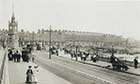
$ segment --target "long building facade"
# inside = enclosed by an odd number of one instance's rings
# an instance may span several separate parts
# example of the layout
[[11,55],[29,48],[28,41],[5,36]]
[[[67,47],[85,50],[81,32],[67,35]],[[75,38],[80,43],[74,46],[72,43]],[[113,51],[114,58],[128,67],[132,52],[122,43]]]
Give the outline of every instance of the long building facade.
[[[45,48],[49,43],[49,38],[51,38],[51,44],[52,46],[61,47],[73,48],[77,47],[82,48],[98,48],[111,49],[113,47],[114,49],[123,50],[134,48],[139,48],[139,44],[135,42],[131,42],[128,38],[124,38],[121,36],[114,35],[110,34],[97,33],[93,32],[83,32],[77,31],[59,30],[46,30],[42,29],[41,31],[39,28],[38,32],[30,32],[22,30],[20,31],[16,31],[16,33],[18,37],[18,39],[16,43],[19,46],[24,46],[28,44],[32,44],[35,45],[39,44],[42,48]],[[8,36],[9,30],[3,30],[5,29],[1,30],[0,31],[0,45],[4,47],[6,47],[9,41],[9,34]],[[51,37],[49,36],[50,34],[51,32]]]
[[[108,48],[112,48],[112,45],[114,48],[121,49],[126,49],[128,46],[128,40],[122,37],[123,36],[118,36],[109,34],[105,34],[89,32],[70,31],[64,30],[51,30],[51,39],[52,45],[59,46],[57,47],[61,46],[70,47],[74,46],[85,47],[97,47]],[[36,44],[39,43],[43,45],[41,46],[48,45],[49,43],[49,37],[50,39],[49,35],[50,31],[49,30],[45,30],[41,29],[43,30],[38,30],[38,32],[37,33],[33,32],[32,33],[28,32],[24,32],[22,29],[22,31],[18,33],[19,37],[20,45],[23,45],[28,43],[32,43]]]
[[[137,47],[137,45],[130,46],[129,40],[126,38],[121,37],[123,36],[118,36],[110,34],[106,34],[91,32],[83,32],[75,31],[59,30],[51,30],[51,39],[52,45],[61,46],[75,46],[88,47],[86,46],[94,47],[111,48],[113,46],[114,48],[121,49],[133,47]],[[37,43],[44,45],[48,45],[50,36],[49,37],[50,30],[46,30],[42,29],[43,30],[38,30],[38,32],[37,33],[33,32],[30,32],[22,30],[18,32],[17,31],[18,39],[19,46],[22,46],[28,44],[39,44]],[[2,29],[4,30],[0,30],[0,36],[1,46],[3,42],[5,45],[8,41],[8,30],[6,30]]]

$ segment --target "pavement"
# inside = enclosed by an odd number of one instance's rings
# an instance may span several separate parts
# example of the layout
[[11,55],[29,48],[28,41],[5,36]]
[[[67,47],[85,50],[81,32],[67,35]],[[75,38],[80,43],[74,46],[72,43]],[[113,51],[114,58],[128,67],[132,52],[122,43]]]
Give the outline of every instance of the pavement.
[[[9,76],[9,80],[10,84],[27,84],[25,83],[26,75],[26,70],[27,70],[29,65],[33,66],[37,65],[31,62],[27,63],[26,62],[22,62],[16,63],[12,61],[9,61],[8,64]],[[67,81],[60,77],[59,77],[56,75],[48,71],[40,66],[39,67],[39,73],[37,74],[38,82],[37,84],[71,84],[71,83]]]
[[[0,49],[0,75],[2,75],[1,82],[1,84],[9,84],[8,80],[9,81],[8,79],[9,77],[7,73],[8,73],[7,70],[7,60],[5,63],[4,60],[4,58],[6,50],[4,49]],[[4,63],[4,67],[3,64],[3,62]],[[6,57],[6,59],[7,59],[7,58]]]
[[[88,64],[100,67],[104,68],[108,66],[109,65],[111,66],[107,69],[112,69],[112,64],[104,61],[100,61],[94,62],[88,59],[86,59],[88,60],[84,62],[82,61],[81,61],[80,57],[78,57],[78,61],[82,63]],[[128,66],[129,67],[128,71],[123,72],[126,73],[135,75],[140,76],[140,68],[135,69],[134,67]],[[60,52],[59,55],[60,57],[69,58],[67,59],[75,60],[75,58],[71,59],[71,58],[70,54],[64,54],[64,52]]]
[[1,65],[4,57],[5,51],[6,50],[0,50],[0,67]]

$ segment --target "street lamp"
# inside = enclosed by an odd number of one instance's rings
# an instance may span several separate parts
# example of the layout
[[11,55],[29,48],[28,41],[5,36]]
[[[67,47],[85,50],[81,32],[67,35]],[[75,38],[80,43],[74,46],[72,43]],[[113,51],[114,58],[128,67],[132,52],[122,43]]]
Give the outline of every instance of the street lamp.
[[112,44],[112,49],[111,52],[112,50],[112,55],[114,55],[114,46]]
[[76,61],[78,61],[77,51],[78,47],[79,46],[75,46],[76,48]]
[[51,59],[51,25],[50,25],[49,38],[49,59]]

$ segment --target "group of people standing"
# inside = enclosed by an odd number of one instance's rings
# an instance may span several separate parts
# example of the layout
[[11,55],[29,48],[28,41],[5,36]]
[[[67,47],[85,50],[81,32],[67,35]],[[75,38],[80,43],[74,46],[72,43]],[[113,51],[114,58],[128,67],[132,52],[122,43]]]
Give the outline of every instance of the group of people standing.
[[23,48],[21,54],[22,52],[22,58],[23,62],[29,62],[31,57],[31,50],[27,48]]
[[25,62],[29,62],[31,55],[31,53],[28,49],[24,48],[21,50],[21,53],[19,50],[13,49],[9,49],[8,52],[8,57],[9,61],[20,62],[22,57],[22,61]]
[[74,52],[71,52],[70,55],[71,55],[71,59],[74,57],[80,57],[81,59],[81,61],[86,61],[89,56],[90,58],[93,62],[96,62],[98,59],[98,54],[95,53],[95,54],[90,55],[89,52],[76,52],[78,53]]
[[9,50],[8,55],[8,57],[9,61],[13,61],[14,59],[14,62],[20,62],[21,56],[21,55],[18,50]]

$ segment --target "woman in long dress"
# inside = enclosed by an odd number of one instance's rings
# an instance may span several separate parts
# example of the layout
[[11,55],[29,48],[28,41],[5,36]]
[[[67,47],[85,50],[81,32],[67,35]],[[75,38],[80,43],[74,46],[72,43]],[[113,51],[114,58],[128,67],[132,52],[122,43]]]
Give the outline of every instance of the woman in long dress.
[[34,66],[33,73],[33,82],[36,83],[38,82],[37,75],[39,72],[39,66],[37,65],[38,66]]
[[31,66],[30,65],[26,73],[27,77],[26,78],[26,83],[32,83],[32,78],[33,72],[31,68],[33,67]]

